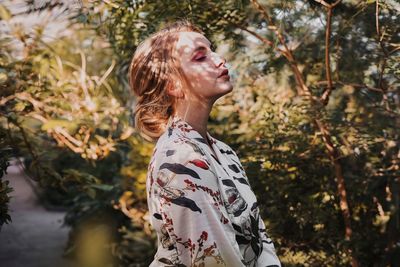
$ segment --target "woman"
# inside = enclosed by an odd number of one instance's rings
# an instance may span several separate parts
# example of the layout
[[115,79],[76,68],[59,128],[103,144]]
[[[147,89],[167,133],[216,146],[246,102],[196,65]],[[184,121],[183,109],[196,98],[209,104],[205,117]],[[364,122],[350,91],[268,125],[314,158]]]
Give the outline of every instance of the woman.
[[137,104],[135,110],[135,125],[143,137],[156,143],[148,169],[146,188],[151,223],[158,235],[158,249],[151,266],[225,266],[229,267],[250,266],[281,266],[272,241],[267,235],[263,221],[260,217],[256,199],[244,170],[235,152],[226,144],[212,137],[207,130],[207,123],[212,106],[217,99],[233,90],[224,59],[211,50],[210,43],[201,30],[183,19],[168,26],[148,38],[138,46],[131,62],[129,73],[130,85],[137,98]]

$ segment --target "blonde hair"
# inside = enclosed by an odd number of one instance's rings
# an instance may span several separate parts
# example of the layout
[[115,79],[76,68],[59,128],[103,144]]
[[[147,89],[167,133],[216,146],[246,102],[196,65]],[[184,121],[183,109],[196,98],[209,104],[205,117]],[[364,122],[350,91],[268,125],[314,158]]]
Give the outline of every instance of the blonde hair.
[[175,47],[179,37],[179,32],[196,32],[204,34],[200,29],[186,20],[180,20],[166,26],[158,32],[155,32],[138,45],[133,56],[129,69],[129,84],[137,99],[134,114],[134,119],[135,127],[146,140],[153,142],[157,140],[166,129],[169,119],[175,112],[175,107],[176,99],[167,93],[167,87],[175,86],[174,79],[178,78],[182,82],[187,84],[186,78],[179,64],[179,60],[174,57]]

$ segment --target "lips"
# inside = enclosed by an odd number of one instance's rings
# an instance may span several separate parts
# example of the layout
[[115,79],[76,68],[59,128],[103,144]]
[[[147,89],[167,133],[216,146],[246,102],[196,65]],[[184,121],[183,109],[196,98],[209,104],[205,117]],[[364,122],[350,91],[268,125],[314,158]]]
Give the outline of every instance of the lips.
[[228,69],[224,69],[218,77],[218,78],[224,76],[224,75],[228,75],[229,71],[228,73]]

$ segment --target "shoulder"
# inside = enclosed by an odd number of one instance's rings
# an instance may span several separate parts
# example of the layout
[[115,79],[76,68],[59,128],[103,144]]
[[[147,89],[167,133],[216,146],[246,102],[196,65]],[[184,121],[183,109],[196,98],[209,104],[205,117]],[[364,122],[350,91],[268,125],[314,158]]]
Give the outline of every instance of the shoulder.
[[192,159],[204,158],[205,154],[202,148],[198,144],[197,142],[189,138],[182,136],[172,135],[167,138],[165,136],[156,143],[155,149],[154,156],[160,164],[162,162],[178,163],[182,163]]
[[185,188],[188,186],[206,186],[209,188],[216,188],[216,180],[211,178],[215,176],[215,173],[211,167],[210,162],[206,155],[198,143],[188,138],[172,139],[159,146],[154,155],[154,160],[152,172],[153,177],[157,177],[157,181],[164,185],[168,185],[168,187],[181,188],[179,189]]
[[230,156],[236,158],[238,157],[235,150],[230,146],[224,142],[220,140],[214,138],[214,139],[217,143],[217,145],[221,151],[221,153],[226,154],[228,156]]

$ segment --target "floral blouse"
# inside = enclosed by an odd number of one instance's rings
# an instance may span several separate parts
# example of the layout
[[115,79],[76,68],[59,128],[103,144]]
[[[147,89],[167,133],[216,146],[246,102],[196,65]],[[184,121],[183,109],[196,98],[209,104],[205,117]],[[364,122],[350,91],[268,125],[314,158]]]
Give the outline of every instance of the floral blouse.
[[158,140],[149,164],[146,185],[147,199],[150,215],[150,221],[157,234],[158,240],[158,250],[150,267],[167,266],[218,266],[237,267],[241,266],[280,267],[281,263],[275,252],[274,244],[266,231],[264,223],[259,214],[259,210],[257,201],[244,170],[235,152],[226,144],[214,138],[207,131],[207,136],[212,146],[213,152],[201,135],[179,116],[171,117],[165,132]]

